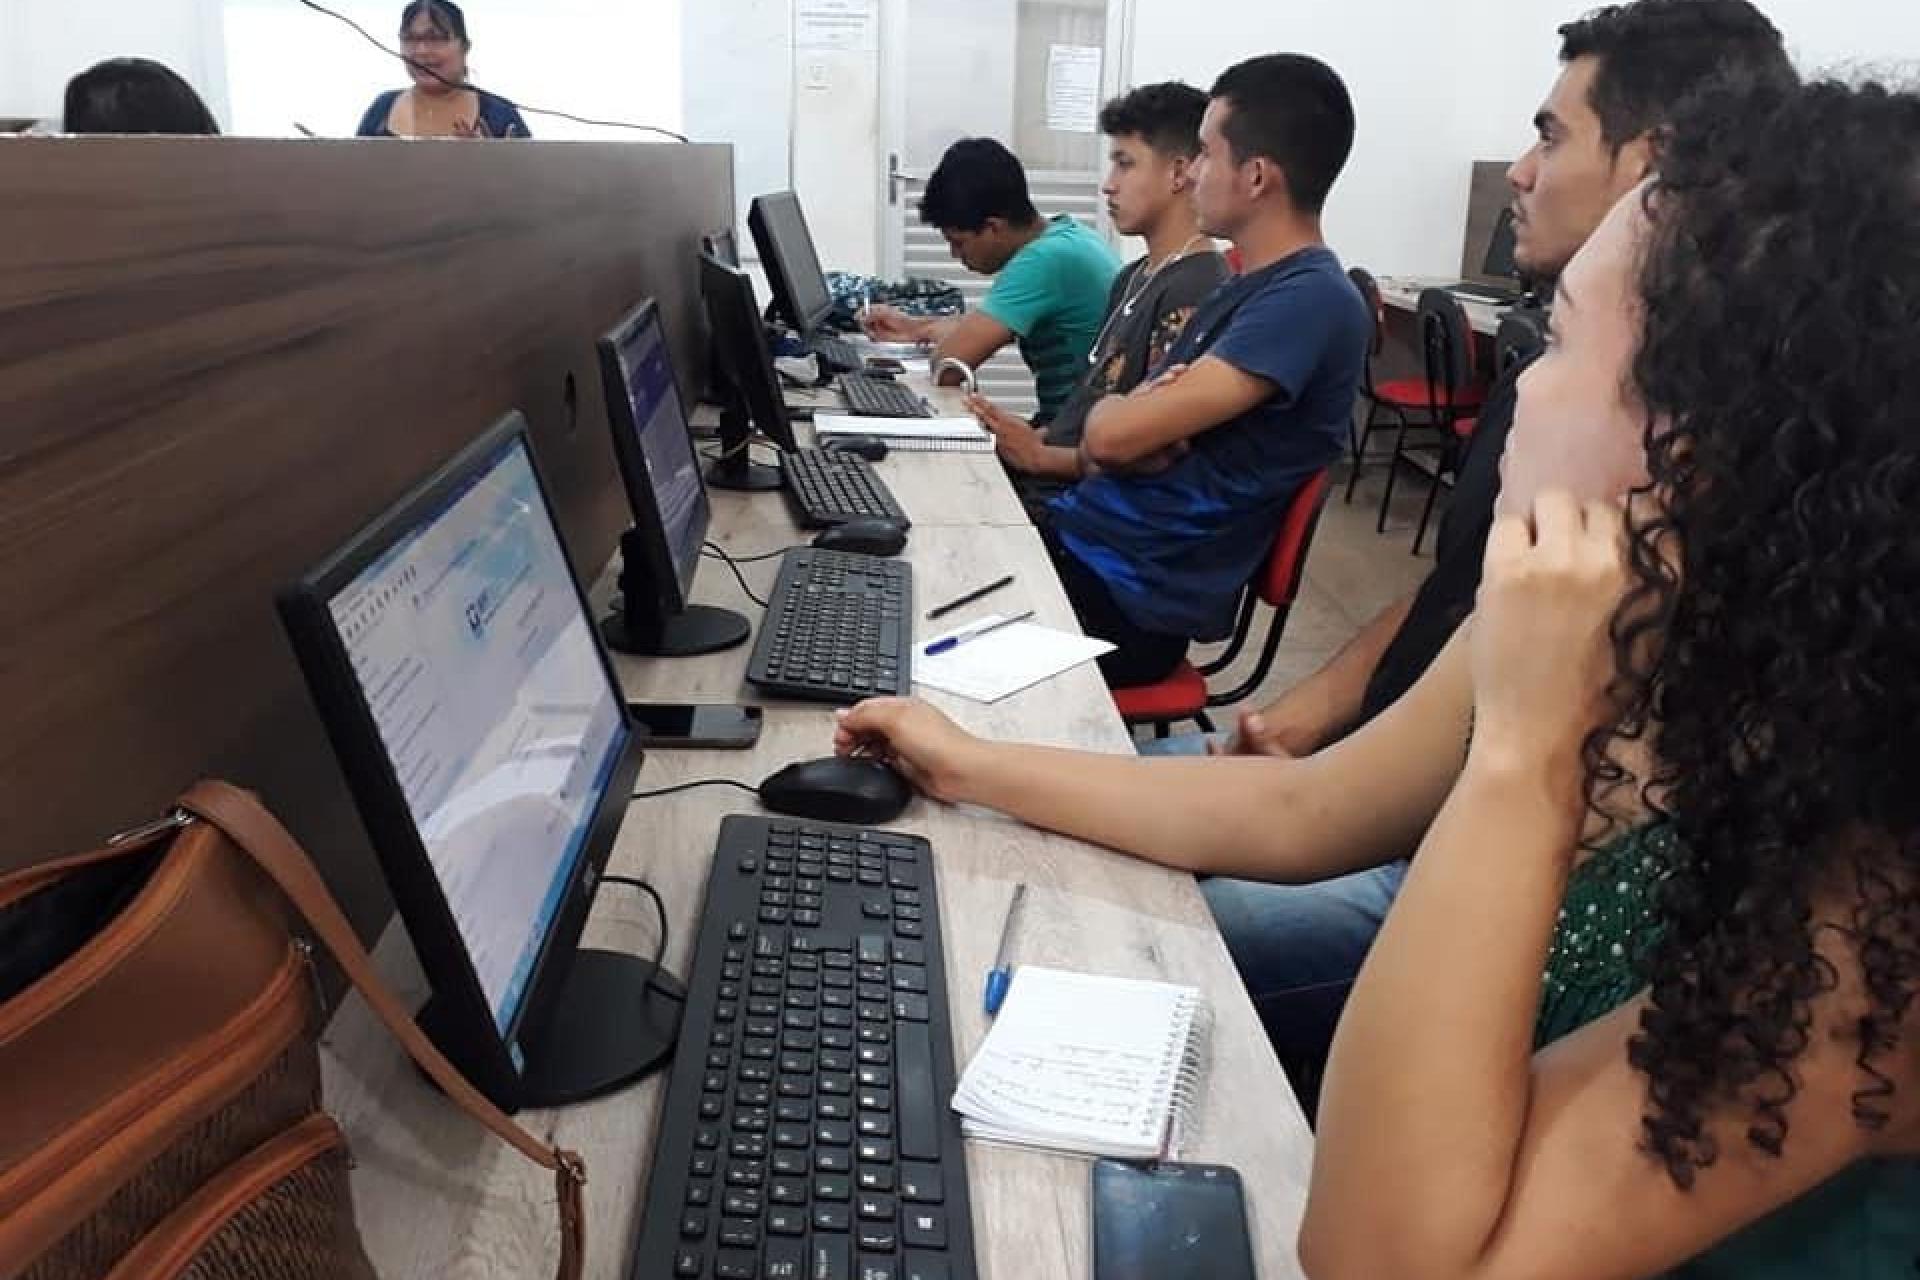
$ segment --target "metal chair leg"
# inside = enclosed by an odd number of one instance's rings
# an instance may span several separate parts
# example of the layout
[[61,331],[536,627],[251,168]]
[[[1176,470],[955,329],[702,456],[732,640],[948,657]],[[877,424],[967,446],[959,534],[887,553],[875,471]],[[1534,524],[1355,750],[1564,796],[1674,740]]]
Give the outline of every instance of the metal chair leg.
[[1353,459],[1349,482],[1346,488],[1344,500],[1350,505],[1361,472],[1366,448],[1375,429],[1381,407],[1377,402],[1369,400],[1367,413],[1363,425],[1357,429],[1357,433],[1350,431]]
[[1406,437],[1409,429],[1408,419],[1404,413],[1400,413],[1394,449],[1390,458],[1387,479],[1376,524],[1376,533],[1384,533],[1398,469],[1405,452]]

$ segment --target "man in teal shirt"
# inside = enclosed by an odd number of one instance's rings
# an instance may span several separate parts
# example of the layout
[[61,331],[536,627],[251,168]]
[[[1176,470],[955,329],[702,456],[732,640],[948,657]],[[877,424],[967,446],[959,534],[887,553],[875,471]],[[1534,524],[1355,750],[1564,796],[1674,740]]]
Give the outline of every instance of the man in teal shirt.
[[1003,145],[990,139],[969,138],[950,146],[929,181],[919,208],[922,221],[940,230],[954,257],[971,271],[995,278],[979,309],[958,317],[931,319],[911,317],[891,307],[870,308],[865,321],[868,334],[879,340],[924,342],[934,345],[933,364],[948,356],[976,368],[1013,341],[1036,380],[1039,411],[1033,421],[1043,425],[1071,394],[1102,325],[1119,259],[1101,237],[1070,217],[1042,219],[1032,203],[1023,166]]

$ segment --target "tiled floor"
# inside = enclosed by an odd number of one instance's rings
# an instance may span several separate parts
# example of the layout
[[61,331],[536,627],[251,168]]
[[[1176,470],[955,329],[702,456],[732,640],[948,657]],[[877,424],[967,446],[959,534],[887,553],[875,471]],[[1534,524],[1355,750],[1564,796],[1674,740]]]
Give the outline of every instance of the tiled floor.
[[[1273,668],[1260,689],[1244,703],[1215,713],[1216,726],[1225,729],[1239,710],[1257,708],[1315,670],[1381,609],[1415,590],[1432,565],[1433,530],[1430,526],[1421,557],[1411,555],[1412,540],[1429,482],[1427,477],[1407,467],[1397,479],[1385,534],[1374,532],[1386,475],[1385,460],[1368,462],[1350,504],[1344,500],[1350,466],[1344,461],[1333,471],[1333,485],[1311,549],[1301,593],[1291,612]],[[1270,612],[1263,607],[1255,619],[1250,647],[1256,655],[1266,631]],[[1216,687],[1231,683],[1242,667],[1214,679]],[[1444,492],[1434,518],[1436,523],[1448,497]],[[1241,660],[1250,666],[1253,653]]]

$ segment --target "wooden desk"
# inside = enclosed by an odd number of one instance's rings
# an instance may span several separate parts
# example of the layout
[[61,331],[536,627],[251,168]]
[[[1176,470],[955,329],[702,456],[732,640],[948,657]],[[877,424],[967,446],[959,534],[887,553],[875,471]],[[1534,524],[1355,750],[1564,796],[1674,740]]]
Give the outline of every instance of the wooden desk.
[[[1190,877],[1025,827],[997,815],[949,808],[920,799],[894,825],[933,841],[956,1038],[964,1063],[987,1029],[978,995],[1015,882],[1031,884],[1017,960],[1194,984],[1208,992],[1216,1011],[1210,1064],[1185,1159],[1234,1165],[1244,1176],[1261,1275],[1269,1280],[1300,1276],[1294,1246],[1309,1171],[1311,1136],[1204,904]],[[556,1250],[551,1178],[504,1149],[428,1089],[354,998],[335,1017],[326,1036],[327,1098],[354,1140],[356,1205],[371,1254],[385,1280],[519,1280],[544,1274]],[[1073,628],[1073,616],[1036,533],[1028,525],[939,523],[929,511],[942,494],[959,505],[1005,479],[993,454],[897,454],[881,466],[916,521],[906,556],[915,568],[917,612],[1006,572],[1017,582],[976,607],[980,612],[1033,608],[1048,625]],[[1077,1160],[971,1145],[966,1155],[981,1276],[993,1280],[1078,1280],[1089,1273],[1088,1164]],[[521,1117],[531,1128],[583,1153],[589,1167],[590,1277],[626,1280],[664,1077],[593,1103]],[[674,925],[665,963],[683,975],[720,817],[757,808],[738,792],[709,788],[634,804],[608,869],[645,878],[662,893]],[[938,694],[932,700],[977,733],[1118,753],[1133,748],[1091,663],[989,707]],[[763,738],[752,752],[656,752],[646,759],[639,785],[648,789],[709,776],[756,782],[782,764],[830,752],[831,709],[815,704],[768,702]],[[619,658],[620,677],[635,699],[736,701],[754,696],[742,683],[744,649],[679,661]],[[792,523],[778,494],[713,493],[716,540],[742,553],[793,541]],[[656,942],[651,909],[640,895],[609,885],[600,892],[584,942],[648,953]],[[419,1000],[426,989],[398,925],[384,938],[379,959],[407,995]],[[696,581],[696,597],[758,615],[729,574],[709,561]],[[776,573],[773,562],[743,567],[758,590]]]
[[[1377,282],[1382,301],[1390,308],[1410,313],[1417,312],[1419,295],[1427,288],[1454,283],[1450,280],[1411,278],[1380,277]],[[1473,331],[1488,338],[1495,336],[1501,318],[1510,307],[1476,300],[1460,295],[1454,295],[1461,304]]]

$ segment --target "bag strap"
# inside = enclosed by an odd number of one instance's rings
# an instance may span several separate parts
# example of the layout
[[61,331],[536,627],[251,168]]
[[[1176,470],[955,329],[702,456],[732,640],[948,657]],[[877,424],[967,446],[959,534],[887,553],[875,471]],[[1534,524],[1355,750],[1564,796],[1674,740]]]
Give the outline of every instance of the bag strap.
[[584,1187],[587,1175],[581,1157],[538,1140],[493,1105],[435,1048],[374,969],[373,963],[307,854],[282,824],[253,795],[221,781],[200,781],[179,800],[180,808],[220,829],[269,876],[308,923],[382,1023],[420,1067],[463,1110],[530,1159],[555,1173],[561,1222],[561,1252],[557,1280],[582,1280],[585,1254]]

